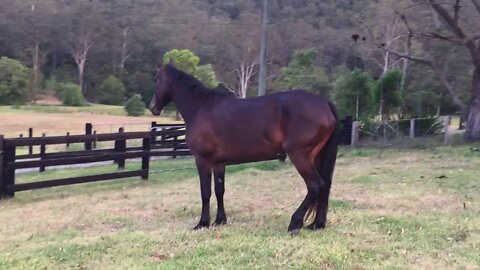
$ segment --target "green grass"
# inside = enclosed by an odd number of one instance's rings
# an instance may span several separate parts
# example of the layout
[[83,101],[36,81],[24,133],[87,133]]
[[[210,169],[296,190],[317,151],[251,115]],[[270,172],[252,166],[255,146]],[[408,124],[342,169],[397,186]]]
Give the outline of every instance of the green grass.
[[[480,269],[480,201],[478,197],[480,186],[478,170],[480,162],[476,152],[466,146],[411,150],[403,149],[341,149],[342,156],[338,159],[330,203],[329,220],[326,230],[314,232],[302,230],[299,236],[291,237],[286,231],[291,215],[305,195],[305,186],[291,164],[274,161],[231,166],[227,170],[225,200],[228,222],[226,226],[198,231],[190,230],[198,220],[201,207],[197,175],[194,169],[153,173],[147,182],[138,178],[108,181],[16,193],[16,198],[0,202],[0,269]],[[54,170],[41,174],[26,174],[18,176],[18,182],[22,182],[116,171],[114,165],[87,169]],[[151,171],[195,167],[192,158],[152,161]],[[212,193],[212,220],[216,212],[215,197]],[[127,169],[136,169],[140,164],[130,164]]]

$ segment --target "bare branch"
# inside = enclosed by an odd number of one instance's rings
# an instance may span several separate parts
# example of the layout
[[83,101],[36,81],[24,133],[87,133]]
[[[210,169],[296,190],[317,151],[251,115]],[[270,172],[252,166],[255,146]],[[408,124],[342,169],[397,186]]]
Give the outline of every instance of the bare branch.
[[452,36],[445,36],[438,33],[433,32],[430,32],[426,33],[421,33],[420,36],[422,36],[430,38],[434,38],[443,40],[448,41],[454,43],[458,45],[464,45],[464,44],[463,40],[460,40]]
[[479,14],[480,12],[480,1],[476,0],[471,0],[472,3],[476,9]]
[[454,22],[457,27],[458,27],[459,14],[460,8],[460,0],[455,0],[454,9]]
[[[458,38],[462,40],[466,40],[466,36],[462,29],[455,23],[455,19],[438,3],[433,0],[428,0],[433,9],[443,18],[445,23],[449,26],[449,30]],[[467,47],[471,54],[474,58],[478,54],[477,50],[476,46],[477,47],[473,41],[470,41],[464,44]],[[477,0],[471,0],[475,3],[478,3]]]
[[444,86],[455,104],[460,107],[462,111],[466,111],[467,107],[465,104],[458,96],[453,85],[448,81],[446,77],[446,73],[444,70],[442,71],[437,68],[437,65],[433,65],[432,68],[437,77],[441,82]]
[[449,27],[450,31],[458,38],[460,39],[464,39],[465,35],[461,28],[455,23],[455,19],[449,14],[447,10],[434,0],[428,0],[433,9],[437,12],[437,14],[441,16]]
[[431,66],[433,65],[433,62],[431,60],[417,57],[405,54],[404,54],[397,52],[384,48],[384,50],[392,54],[397,56],[398,57],[408,59],[414,61]]

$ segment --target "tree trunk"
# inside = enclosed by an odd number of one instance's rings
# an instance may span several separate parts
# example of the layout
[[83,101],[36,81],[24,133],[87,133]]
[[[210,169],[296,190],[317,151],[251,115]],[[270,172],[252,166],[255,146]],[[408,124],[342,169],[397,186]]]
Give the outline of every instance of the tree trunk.
[[381,90],[380,102],[379,111],[379,115],[381,116],[381,120],[383,121],[385,117],[384,118],[385,112],[385,104],[384,93],[384,89]]
[[36,98],[38,83],[39,65],[39,42],[37,41],[36,40],[34,44],[33,63],[33,71],[32,94],[32,99],[35,103],[36,102]]
[[469,108],[467,115],[467,123],[465,135],[465,139],[469,141],[480,141],[480,59],[475,67],[474,74],[472,81],[472,93],[470,101]]
[[82,90],[82,91],[85,95],[85,89],[83,87],[84,68],[84,61],[79,61],[81,62],[77,63],[78,71],[78,79],[79,85]]
[[125,64],[128,58],[130,57],[131,53],[129,53],[128,47],[128,43],[130,31],[131,30],[127,27],[122,30],[122,32],[121,57],[119,67],[121,72],[123,72],[125,67]]

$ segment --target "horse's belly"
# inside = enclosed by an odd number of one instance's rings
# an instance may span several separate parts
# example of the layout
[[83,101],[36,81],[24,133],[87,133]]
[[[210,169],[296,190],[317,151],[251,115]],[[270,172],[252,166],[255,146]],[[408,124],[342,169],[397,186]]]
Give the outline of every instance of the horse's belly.
[[225,141],[217,146],[217,149],[215,157],[215,162],[245,162],[262,160],[268,158],[272,157],[276,154],[282,151],[282,147],[280,141],[273,140],[273,138],[258,137],[252,136],[246,136],[246,138],[241,139],[241,138],[235,141]]

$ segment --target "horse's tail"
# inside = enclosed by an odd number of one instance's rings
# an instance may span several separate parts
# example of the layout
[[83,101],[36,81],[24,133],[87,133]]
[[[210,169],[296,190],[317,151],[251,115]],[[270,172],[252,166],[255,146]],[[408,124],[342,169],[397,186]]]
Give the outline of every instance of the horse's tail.
[[[340,134],[340,124],[337,112],[334,104],[328,102],[332,113],[336,121],[334,129],[329,138],[323,149],[319,153],[316,158],[315,162],[315,166],[317,171],[326,185],[323,188],[324,192],[322,192],[321,196],[324,196],[325,203],[328,204],[328,199],[335,165],[337,156],[337,152]],[[313,214],[312,218],[315,219],[317,203],[315,203],[311,206],[310,206],[305,217],[305,222],[310,218],[311,214]]]
[[335,119],[335,127],[326,144],[322,150],[321,150],[316,159],[316,168],[318,172],[327,186],[331,185],[333,174],[337,156],[337,152],[340,134],[340,124],[337,112],[334,104],[329,102],[330,109]]

